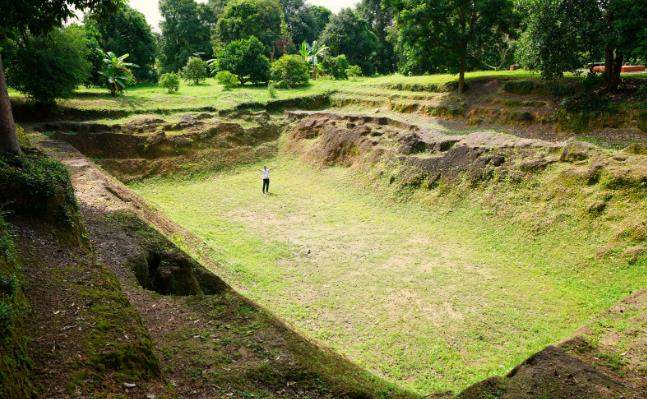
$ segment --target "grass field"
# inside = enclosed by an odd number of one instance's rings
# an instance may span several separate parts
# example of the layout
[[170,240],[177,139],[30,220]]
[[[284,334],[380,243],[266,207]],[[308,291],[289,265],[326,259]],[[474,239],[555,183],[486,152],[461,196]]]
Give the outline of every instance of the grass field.
[[247,296],[274,312],[303,334],[347,356],[350,360],[401,386],[422,393],[460,389],[492,375],[504,373],[536,351],[563,338],[632,291],[647,284],[645,263],[630,268],[610,260],[596,261],[594,254],[600,239],[573,220],[537,236],[523,227],[496,219],[469,201],[435,209],[394,201],[361,187],[354,172],[341,168],[318,170],[291,159],[281,157],[267,162],[272,170],[272,196],[260,194],[260,165],[244,166],[230,171],[191,180],[154,179],[138,183],[132,187],[172,219],[204,240],[212,250],[211,255],[221,266],[220,275]]
[[[271,97],[267,88],[263,86],[256,87],[246,86],[227,91],[211,77],[199,85],[190,85],[183,81],[178,93],[168,94],[166,90],[155,85],[140,85],[126,89],[125,94],[112,98],[105,88],[90,88],[80,87],[71,98],[57,101],[59,105],[79,109],[151,111],[196,108],[211,106],[220,109],[227,109],[246,102],[265,102],[276,99],[286,99],[319,94],[342,89],[369,87],[384,92],[390,91],[382,85],[399,83],[416,84],[441,84],[457,80],[456,74],[440,74],[409,77],[396,74],[370,78],[359,78],[348,80],[334,80],[323,78],[312,80],[307,87],[292,89],[277,89],[275,98]],[[489,76],[503,76],[520,78],[538,75],[525,71],[481,71],[466,74],[468,79]],[[21,93],[10,89],[9,94],[13,98],[21,97]]]

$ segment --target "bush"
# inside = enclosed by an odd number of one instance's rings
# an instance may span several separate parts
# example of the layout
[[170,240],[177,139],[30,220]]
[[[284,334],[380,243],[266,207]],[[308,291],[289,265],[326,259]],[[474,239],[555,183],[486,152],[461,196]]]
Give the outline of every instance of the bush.
[[284,55],[274,62],[271,67],[271,71],[272,79],[275,80],[278,87],[291,88],[304,86],[308,84],[309,76],[309,67],[308,65],[301,56],[292,54],[293,55]]
[[159,81],[159,86],[167,89],[168,93],[176,92],[179,90],[180,80],[176,73],[170,72],[172,73],[166,73],[161,75]]
[[346,56],[342,54],[335,57],[328,57],[324,59],[322,64],[325,72],[330,75],[337,80],[344,79],[348,79],[347,70],[349,66]]
[[223,86],[225,90],[229,90],[234,87],[239,86],[240,82],[237,76],[229,71],[223,70],[217,73],[215,77],[218,82]]
[[214,70],[219,71],[229,71],[237,76],[242,84],[249,82],[255,83],[268,82],[270,74],[270,61],[264,54],[265,50],[264,46],[256,37],[252,36],[246,39],[232,41],[219,51],[213,66]]
[[361,77],[362,75],[362,68],[357,65],[352,65],[348,67],[346,71],[347,76],[351,78],[357,77]]
[[77,86],[86,80],[90,75],[91,65],[87,58],[88,49],[81,30],[68,28],[66,29],[57,29],[44,36],[29,36],[17,47],[15,55],[8,66],[7,73],[11,86],[23,92],[40,104],[53,104],[55,99],[69,97]]
[[182,71],[182,75],[184,79],[192,81],[196,85],[208,77],[208,66],[205,61],[198,57],[190,57],[187,62]]
[[277,94],[276,89],[274,83],[270,82],[268,85],[268,91],[269,97],[273,99],[277,97]]

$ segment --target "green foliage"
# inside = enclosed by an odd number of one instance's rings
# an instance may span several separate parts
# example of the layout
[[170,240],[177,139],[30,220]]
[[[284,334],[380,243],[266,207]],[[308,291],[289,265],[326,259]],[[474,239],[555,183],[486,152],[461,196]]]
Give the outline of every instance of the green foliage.
[[540,70],[544,79],[554,79],[560,77],[566,71],[572,71],[583,66],[586,60],[590,60],[596,49],[600,34],[600,26],[596,22],[600,17],[600,10],[594,0],[532,0],[525,4],[524,12],[527,16],[525,20],[526,28],[519,41],[516,53],[517,62],[525,68]]
[[278,83],[276,83],[278,87],[289,88],[301,87],[307,85],[309,80],[309,67],[300,55],[284,55],[274,62],[271,67],[271,78]]
[[321,35],[321,41],[330,49],[330,54],[335,55],[345,54],[351,64],[360,66],[366,76],[374,74],[375,70],[374,64],[379,46],[378,38],[370,28],[367,21],[359,17],[358,14],[350,9],[344,9],[332,17]]
[[275,86],[273,82],[269,82],[268,85],[268,93],[269,97],[273,99],[277,97],[276,87]]
[[285,14],[285,18],[289,32],[291,36],[293,43],[298,44],[304,42],[311,42],[317,39],[327,23],[332,13],[327,8],[320,6],[306,4],[303,0],[280,0],[282,6]]
[[[98,48],[118,54],[130,54],[129,60],[140,66],[133,72],[138,81],[155,81],[154,65],[156,54],[156,43],[152,31],[143,14],[124,3],[115,13],[96,13],[88,14],[84,20],[85,29],[97,40]],[[94,65],[97,72],[101,69],[101,63],[99,59]]]
[[356,65],[350,65],[346,70],[346,75],[350,78],[361,77],[362,75],[362,71],[360,67]]
[[160,0],[159,5],[163,19],[160,24],[161,32],[161,38],[159,46],[160,54],[160,62],[163,72],[177,72],[185,65],[190,57],[198,53],[206,58],[210,58],[212,54],[212,48],[210,40],[211,34],[211,27],[215,21],[215,16],[211,8],[205,4],[199,4],[192,0]]
[[268,82],[270,73],[270,64],[269,60],[264,54],[264,46],[256,37],[252,36],[246,39],[232,41],[219,51],[216,59],[211,61],[212,68],[216,71],[229,71],[236,75],[243,84],[249,81],[253,83]]
[[99,12],[113,12],[118,5],[122,3],[121,0],[60,0],[54,2],[50,0],[22,0],[18,1],[10,1],[2,3],[2,10],[0,22],[0,40],[19,35],[28,31],[35,35],[47,33],[53,28],[59,25],[70,17],[74,15],[77,10],[95,10]]
[[104,53],[103,63],[103,67],[99,74],[104,77],[104,82],[113,97],[122,92],[129,85],[134,83],[134,77],[130,68],[136,67],[138,65],[124,61],[129,57],[129,54],[124,54],[118,57],[112,52]]
[[227,70],[223,70],[216,73],[215,77],[218,82],[223,86],[225,90],[229,90],[239,85],[240,85],[240,81],[236,75]]
[[264,46],[263,53],[267,55],[273,54],[277,55],[277,41],[282,37],[281,26],[283,14],[281,6],[277,0],[233,0],[227,4],[214,29],[214,49],[219,49],[234,41],[247,39],[252,36],[256,37]]
[[376,56],[374,61],[376,72],[383,74],[395,72],[397,59],[392,39],[390,37],[394,20],[393,8],[386,6],[382,0],[361,0],[357,7],[357,12],[362,18],[366,20],[378,39],[378,46]]
[[192,81],[196,85],[208,77],[208,67],[207,62],[198,57],[190,57],[182,71],[182,76],[184,79]]
[[180,84],[180,80],[178,75],[173,72],[169,72],[171,73],[166,73],[161,75],[159,81],[159,86],[167,89],[168,93],[178,92]]
[[88,51],[83,32],[72,26],[65,29],[57,29],[44,36],[33,36],[29,35],[19,43],[14,57],[10,62],[7,73],[11,86],[27,94],[37,102],[43,104],[52,104],[58,98],[65,98],[70,96],[76,87],[88,78],[90,71],[90,64],[86,58]]
[[68,172],[64,165],[49,158],[41,155],[24,154],[20,156],[8,156],[0,157],[0,186],[4,188],[0,192],[0,203],[5,204],[6,209],[17,214],[37,216],[51,221],[58,226],[73,230],[78,230],[78,210]]
[[390,0],[397,11],[395,15],[396,23],[399,28],[398,47],[405,55],[406,63],[409,58],[415,62],[406,68],[412,72],[435,72],[439,68],[452,72],[463,72],[471,66],[469,54],[478,53],[483,46],[502,35],[510,24],[513,16],[511,0],[478,0],[467,2],[448,0],[431,1],[423,0]]
[[324,72],[328,74],[337,80],[348,79],[347,71],[349,68],[349,63],[345,55],[342,54],[335,57],[329,57],[325,58],[322,64]]
[[316,40],[311,43],[310,45],[304,41],[301,45],[299,51],[300,56],[305,60],[309,62],[312,66],[312,74],[315,80],[318,76],[318,74],[320,67],[319,60],[323,58],[328,52],[328,47],[320,41]]

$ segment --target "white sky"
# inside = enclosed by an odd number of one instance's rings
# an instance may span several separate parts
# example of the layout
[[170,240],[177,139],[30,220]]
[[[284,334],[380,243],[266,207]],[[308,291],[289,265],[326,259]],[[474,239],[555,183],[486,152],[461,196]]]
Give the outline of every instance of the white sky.
[[[161,18],[158,5],[158,0],[130,0],[130,6],[144,14],[148,22],[154,30],[159,31],[159,23]],[[312,4],[325,6],[335,12],[337,12],[343,8],[349,7],[353,6],[359,2],[359,0],[306,0],[307,3]],[[208,1],[206,0],[197,0],[198,2],[205,3]]]

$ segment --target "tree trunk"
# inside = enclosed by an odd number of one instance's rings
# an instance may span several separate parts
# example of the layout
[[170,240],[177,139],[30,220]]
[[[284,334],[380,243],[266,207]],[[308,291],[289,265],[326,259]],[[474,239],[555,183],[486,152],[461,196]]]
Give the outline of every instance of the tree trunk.
[[458,89],[458,93],[461,94],[464,92],[465,88],[465,80],[466,58],[465,54],[461,54],[459,62],[459,74]]
[[20,154],[21,152],[16,133],[16,129],[12,113],[11,105],[8,94],[2,60],[2,56],[0,53],[0,153],[5,153]]
[[616,91],[621,81],[620,77],[622,66],[624,59],[623,55],[616,49],[608,45],[605,49],[605,72],[604,74],[606,82],[606,86],[607,90],[612,91]]

